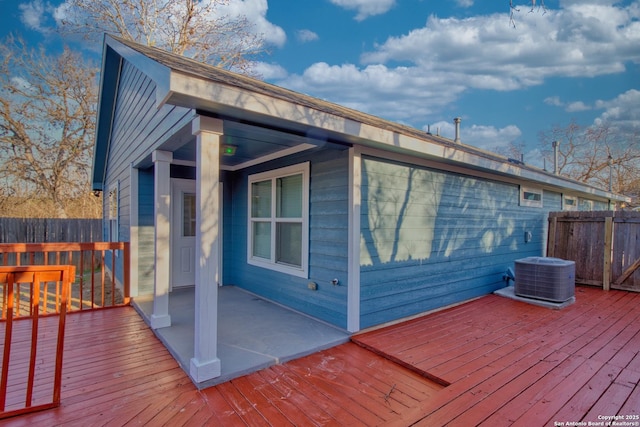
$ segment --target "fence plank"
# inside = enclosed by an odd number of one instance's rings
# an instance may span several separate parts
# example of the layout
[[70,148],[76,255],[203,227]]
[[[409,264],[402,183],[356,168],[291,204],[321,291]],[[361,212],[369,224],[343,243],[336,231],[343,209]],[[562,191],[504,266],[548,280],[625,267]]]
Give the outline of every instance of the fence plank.
[[603,290],[610,290],[611,274],[611,262],[613,246],[613,218],[607,216],[605,219],[604,233],[603,262]]
[[0,243],[26,243],[49,242],[81,242],[102,241],[102,219],[71,219],[49,218],[12,218],[0,217]]
[[549,233],[547,255],[574,261],[576,262],[576,283],[601,286],[605,289],[622,289],[640,292],[640,268],[632,268],[635,262],[640,259],[640,212],[626,211],[594,211],[590,212],[550,212],[549,217]]

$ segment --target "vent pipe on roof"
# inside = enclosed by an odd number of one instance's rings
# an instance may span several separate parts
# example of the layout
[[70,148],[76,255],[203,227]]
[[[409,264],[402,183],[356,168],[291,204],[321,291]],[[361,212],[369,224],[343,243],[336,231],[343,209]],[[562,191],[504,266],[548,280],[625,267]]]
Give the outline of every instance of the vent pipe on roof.
[[454,141],[455,143],[459,143],[461,142],[460,137],[460,127],[461,119],[460,117],[456,117],[455,119],[454,117],[455,131],[455,137]]
[[559,141],[553,141],[552,144],[554,159],[553,173],[557,175],[558,173],[558,155],[559,145]]

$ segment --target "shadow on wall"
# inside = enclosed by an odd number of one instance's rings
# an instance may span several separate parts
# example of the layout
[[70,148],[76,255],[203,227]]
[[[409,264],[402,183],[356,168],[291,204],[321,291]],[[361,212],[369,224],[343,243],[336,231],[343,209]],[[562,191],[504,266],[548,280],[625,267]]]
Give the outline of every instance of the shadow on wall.
[[363,159],[362,210],[363,217],[361,247],[361,266],[365,267],[410,261],[449,262],[463,259],[468,263],[470,256],[487,256],[495,253],[504,254],[518,250],[520,232],[516,233],[518,217],[518,187],[474,178],[371,159]]

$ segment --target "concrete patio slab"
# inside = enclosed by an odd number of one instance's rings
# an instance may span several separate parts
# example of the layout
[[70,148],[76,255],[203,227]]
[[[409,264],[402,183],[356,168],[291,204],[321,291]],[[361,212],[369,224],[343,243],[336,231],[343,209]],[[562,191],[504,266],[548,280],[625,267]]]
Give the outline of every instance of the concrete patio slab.
[[[268,301],[234,286],[219,287],[218,311],[218,357],[221,362],[221,376],[209,381],[196,384],[199,388],[209,387],[258,370],[317,352],[348,341],[350,337],[350,333]],[[194,350],[194,310],[195,288],[174,289],[169,298],[169,311],[172,326],[155,330],[156,335],[165,345],[187,373]],[[134,298],[133,304],[148,324],[153,305],[151,296]]]

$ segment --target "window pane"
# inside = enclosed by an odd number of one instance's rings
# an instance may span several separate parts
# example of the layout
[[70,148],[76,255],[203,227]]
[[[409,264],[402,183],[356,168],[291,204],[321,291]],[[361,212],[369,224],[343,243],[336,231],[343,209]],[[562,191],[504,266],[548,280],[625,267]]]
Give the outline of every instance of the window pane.
[[281,218],[301,218],[302,214],[302,174],[298,174],[277,179],[276,195],[277,207],[276,217]]
[[541,194],[539,193],[537,193],[525,191],[523,196],[525,200],[541,201]]
[[255,182],[251,184],[251,218],[271,218],[271,180],[267,180],[269,181]]
[[194,193],[183,193],[183,236],[185,237],[196,236],[196,197]]
[[302,265],[301,259],[302,253],[301,242],[302,244],[302,225],[299,223],[278,223],[276,227],[277,235],[276,239],[277,243],[276,262],[291,265],[298,266]]
[[253,222],[252,232],[253,234],[253,243],[252,254],[253,256],[267,259],[271,258],[271,222]]

